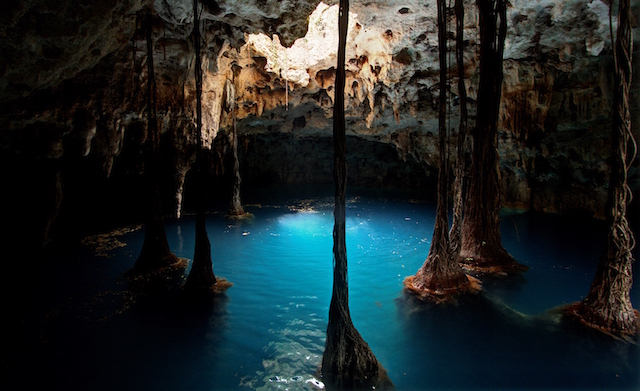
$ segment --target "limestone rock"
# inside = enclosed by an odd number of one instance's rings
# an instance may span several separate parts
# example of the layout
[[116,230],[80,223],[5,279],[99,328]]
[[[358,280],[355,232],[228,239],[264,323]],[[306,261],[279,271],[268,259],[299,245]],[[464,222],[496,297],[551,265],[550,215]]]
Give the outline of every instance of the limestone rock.
[[[146,53],[144,35],[136,14],[150,4],[156,12],[153,30],[159,125],[171,192],[175,197],[178,214],[196,142],[194,128],[195,86],[193,78],[192,0],[108,0],[91,4],[45,0],[9,1],[0,17],[0,144],[8,159],[51,159],[57,161],[90,161],[92,174],[106,177],[136,175],[143,169],[136,153],[145,138]],[[499,140],[505,204],[550,211],[581,209],[599,215],[605,210],[608,169],[612,68],[608,4],[602,0],[510,0]],[[337,1],[265,0],[202,0],[203,71],[203,143],[214,157],[216,177],[223,175],[231,117],[222,109],[225,84],[234,79],[241,157],[247,184],[267,179],[285,183],[331,181],[329,152],[316,148],[330,139],[337,42]],[[372,185],[427,186],[430,190],[437,161],[438,54],[435,4],[416,0],[352,1],[347,52],[346,114],[350,146],[350,183]],[[458,110],[457,84],[464,82],[473,126],[478,81],[478,16],[474,1],[465,1],[465,80],[450,77],[449,128],[457,129]],[[450,13],[450,67],[455,67],[454,15]],[[630,174],[631,186],[637,190],[640,176],[636,167]],[[638,107],[639,83],[633,84],[632,107]],[[635,80],[640,80],[639,56],[634,56]],[[631,7],[638,18],[640,1],[634,0]],[[638,135],[638,121],[633,121],[634,133]],[[638,22],[632,23],[638,41]]]

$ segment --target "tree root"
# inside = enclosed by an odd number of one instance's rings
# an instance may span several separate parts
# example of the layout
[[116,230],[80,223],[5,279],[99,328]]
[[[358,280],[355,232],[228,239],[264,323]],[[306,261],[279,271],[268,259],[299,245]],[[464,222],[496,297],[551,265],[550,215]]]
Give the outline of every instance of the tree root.
[[490,275],[501,276],[518,275],[528,270],[528,266],[520,264],[513,260],[507,263],[502,264],[498,264],[486,262],[480,262],[473,258],[467,257],[459,257],[459,263],[465,272],[477,275]]
[[640,312],[634,309],[635,319],[635,327],[628,329],[619,329],[598,324],[587,318],[580,312],[581,302],[576,302],[560,308],[564,318],[569,319],[584,327],[598,331],[615,339],[629,343],[636,343],[630,338],[636,336],[640,336]]
[[409,276],[404,279],[403,284],[406,290],[424,301],[428,301],[439,304],[454,302],[460,294],[476,294],[482,290],[482,284],[480,280],[470,275],[466,275],[468,281],[459,286],[451,288],[436,289],[420,288],[416,287],[414,283],[414,276]]
[[226,292],[232,285],[234,284],[222,277],[218,276],[217,275],[216,281],[217,279],[215,286],[214,284],[211,291],[215,294],[221,294]]

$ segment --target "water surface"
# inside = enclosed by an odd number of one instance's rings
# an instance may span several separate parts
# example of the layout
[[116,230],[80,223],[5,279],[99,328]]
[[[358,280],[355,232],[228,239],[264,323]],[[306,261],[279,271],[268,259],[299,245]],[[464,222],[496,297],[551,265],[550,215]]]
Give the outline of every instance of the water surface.
[[[263,195],[266,202],[245,208],[256,216],[252,221],[232,222],[215,212],[206,218],[216,273],[235,285],[207,306],[186,305],[178,289],[150,299],[134,296],[123,273],[132,267],[141,248],[143,229],[117,237],[125,246],[107,251],[107,257],[97,255],[92,247],[69,248],[51,255],[37,275],[20,277],[12,284],[24,296],[14,339],[3,359],[4,378],[18,383],[19,389],[148,390],[183,390],[311,389],[323,352],[332,275],[332,198],[292,199],[277,193]],[[434,204],[413,202],[406,197],[364,193],[350,196],[347,211],[347,251],[349,266],[350,302],[353,321],[399,390],[487,389],[638,389],[639,347],[562,323],[550,309],[581,299],[588,291],[602,247],[604,223],[585,218],[542,215],[504,211],[501,224],[504,247],[530,270],[521,277],[484,280],[484,292],[447,306],[426,305],[402,293],[402,279],[418,270],[428,253],[434,222]],[[192,258],[194,246],[194,218],[165,221],[171,250],[181,257]],[[635,308],[640,304],[638,286],[631,292]]]

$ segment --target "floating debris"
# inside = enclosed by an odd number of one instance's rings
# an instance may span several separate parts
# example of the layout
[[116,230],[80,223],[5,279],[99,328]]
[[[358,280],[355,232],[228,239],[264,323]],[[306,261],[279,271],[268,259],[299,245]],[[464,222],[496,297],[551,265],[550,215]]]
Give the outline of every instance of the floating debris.
[[110,252],[118,248],[126,247],[126,243],[120,241],[117,238],[126,234],[140,230],[143,225],[136,225],[134,226],[120,228],[107,233],[88,236],[82,239],[81,243],[86,246],[94,248],[94,251],[97,256],[105,257],[109,257],[111,256]]
[[314,378],[310,378],[312,379],[308,379],[305,383],[310,384],[318,389],[324,389],[325,387],[324,383]]
[[217,282],[216,283],[213,287],[213,293],[216,294],[221,294],[225,292],[234,284],[224,278],[219,276],[216,277]]

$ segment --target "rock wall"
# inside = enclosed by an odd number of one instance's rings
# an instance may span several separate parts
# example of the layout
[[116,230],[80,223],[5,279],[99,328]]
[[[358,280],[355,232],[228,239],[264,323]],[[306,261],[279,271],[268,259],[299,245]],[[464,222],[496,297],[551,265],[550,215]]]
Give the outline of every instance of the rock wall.
[[[139,147],[146,138],[146,48],[142,11],[146,5],[154,7],[154,59],[158,92],[158,102],[168,210],[179,214],[195,147],[193,53],[190,34],[193,17],[190,0],[112,2],[90,5],[34,0],[8,3],[8,12],[1,16],[0,48],[9,55],[0,57],[0,141],[3,181],[9,184],[3,202],[18,205],[23,213],[31,203],[40,205],[33,213],[34,227],[21,227],[46,238],[58,211],[108,204],[115,211],[144,200],[134,200],[138,175],[144,169]],[[210,151],[212,181],[224,187],[232,116],[225,111],[224,85],[231,80],[235,85],[242,168],[246,184],[331,182],[331,122],[337,41],[337,2],[256,0],[240,1],[202,1],[204,77],[203,108],[203,143]],[[499,139],[504,205],[553,212],[580,210],[603,216],[607,192],[611,96],[613,72],[607,4],[599,0],[512,0],[509,7]],[[352,1],[347,52],[347,118],[350,184],[373,186],[425,187],[425,194],[435,194],[438,79],[436,5],[415,0],[376,2]],[[465,20],[465,87],[473,126],[478,79],[478,18],[474,1],[467,1]],[[451,154],[455,155],[458,108],[454,29],[456,21],[451,11],[449,48],[451,72],[448,104]],[[640,80],[640,57],[635,44],[634,81]],[[632,187],[637,193],[640,176],[637,163],[631,174]],[[634,83],[631,107],[639,107],[639,83]],[[640,15],[640,1],[632,1],[634,15]],[[633,20],[636,43],[639,25]],[[632,123],[638,139],[638,121]]]

